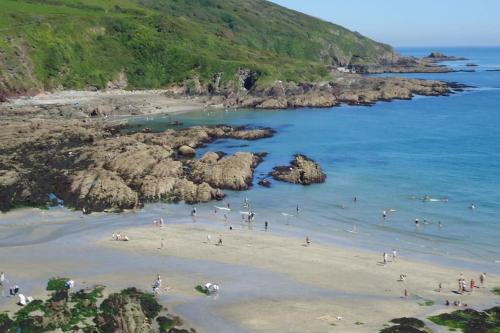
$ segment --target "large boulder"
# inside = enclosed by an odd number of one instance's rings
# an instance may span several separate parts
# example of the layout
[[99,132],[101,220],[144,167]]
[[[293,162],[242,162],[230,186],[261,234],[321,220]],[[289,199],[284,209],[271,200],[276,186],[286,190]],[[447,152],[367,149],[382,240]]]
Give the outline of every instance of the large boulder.
[[318,164],[304,155],[298,154],[294,158],[289,166],[280,166],[273,168],[273,170],[270,174],[274,179],[296,184],[309,185],[315,183],[323,183],[326,179],[326,175]]
[[138,196],[124,181],[124,180],[115,173],[111,171],[102,169],[90,169],[88,170],[82,170],[68,176],[64,182],[62,182],[58,192],[62,198],[73,206],[82,207],[89,211],[118,210],[135,208],[139,205]]
[[190,175],[190,179],[196,183],[200,183],[205,182],[216,188],[236,190],[247,190],[252,183],[254,170],[258,164],[262,161],[262,155],[244,152],[238,152],[231,156],[227,156],[223,157],[222,153],[208,152],[200,159],[192,164]]
[[101,313],[97,316],[96,321],[97,325],[103,332],[122,333],[155,333],[156,331],[152,326],[153,319],[157,316],[162,309],[162,307],[152,295],[143,293],[134,288],[130,288],[118,293],[112,294],[100,304]]
[[183,145],[178,148],[178,153],[180,156],[187,157],[194,157],[196,154],[196,150],[191,147],[186,145]]

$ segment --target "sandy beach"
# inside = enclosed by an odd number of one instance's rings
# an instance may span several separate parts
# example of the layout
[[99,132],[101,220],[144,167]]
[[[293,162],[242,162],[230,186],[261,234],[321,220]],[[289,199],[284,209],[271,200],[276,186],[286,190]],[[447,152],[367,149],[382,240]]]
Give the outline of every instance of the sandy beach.
[[[133,228],[122,232],[132,239],[128,242],[112,241],[107,237],[97,242],[97,246],[110,247],[127,253],[141,253],[209,261],[228,264],[235,269],[249,267],[281,274],[302,286],[312,287],[321,291],[317,293],[306,294],[299,298],[287,297],[280,299],[269,297],[264,293],[251,302],[233,303],[218,309],[221,315],[253,332],[325,332],[333,326],[341,332],[375,332],[391,319],[404,316],[416,316],[423,319],[430,314],[440,313],[451,308],[444,305],[445,300],[458,300],[476,307],[486,306],[494,302],[494,297],[489,288],[478,288],[471,294],[459,295],[455,293],[458,278],[462,274],[469,281],[471,277],[478,281],[479,272],[464,271],[406,259],[403,254],[394,261],[391,254],[387,266],[382,263],[382,254],[348,250],[336,247],[317,244],[312,240],[311,246],[306,246],[304,239],[281,237],[259,230],[252,231],[240,229],[226,230],[221,233],[219,228],[184,224],[180,225],[168,225],[161,228],[151,227]],[[194,281],[189,278],[185,280],[169,279],[169,272],[164,272],[165,276],[174,293],[192,295]],[[497,285],[500,281],[498,277],[488,276],[488,286]],[[398,281],[401,274],[407,274],[406,282]],[[164,248],[159,250],[160,238],[164,238]],[[440,281],[443,287],[442,292],[436,292]],[[216,245],[220,236],[224,242],[222,246]],[[255,280],[249,279],[244,283],[255,284]],[[225,297],[223,283],[221,283],[222,293],[221,298]],[[409,293],[409,297],[403,297],[405,288]],[[211,235],[211,243],[207,239],[207,235]],[[434,304],[426,307],[425,302]]]

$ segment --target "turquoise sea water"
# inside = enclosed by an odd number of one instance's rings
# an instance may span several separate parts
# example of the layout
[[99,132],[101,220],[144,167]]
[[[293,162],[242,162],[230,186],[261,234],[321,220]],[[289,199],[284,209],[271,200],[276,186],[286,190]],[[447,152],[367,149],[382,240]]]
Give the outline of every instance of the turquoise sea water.
[[[257,215],[256,228],[260,228],[264,220],[269,220],[272,230],[299,235],[309,235],[313,240],[336,243],[346,246],[361,246],[380,251],[388,251],[396,247],[402,254],[439,260],[457,259],[460,264],[466,263],[493,271],[500,271],[500,211],[500,73],[486,70],[500,68],[500,48],[455,48],[439,50],[446,54],[468,57],[468,61],[450,62],[446,64],[458,68],[465,68],[465,63],[472,62],[479,65],[474,73],[412,74],[405,76],[451,81],[470,85],[474,88],[446,97],[417,97],[411,101],[382,102],[370,107],[343,106],[327,109],[300,109],[276,111],[235,110],[223,111],[201,111],[175,116],[186,125],[222,123],[236,125],[268,126],[277,130],[276,136],[270,139],[248,142],[233,140],[220,140],[209,146],[210,150],[232,153],[238,151],[267,152],[268,156],[258,168],[253,188],[246,192],[226,192],[233,207],[239,207],[245,196],[249,198]],[[329,177],[325,184],[302,187],[273,181],[271,189],[258,186],[256,182],[277,165],[287,164],[295,153],[304,153],[318,162]],[[133,120],[157,129],[163,128],[168,119],[159,116],[150,121],[140,118]],[[183,205],[170,205],[167,209],[172,216],[186,214],[188,208]],[[406,55],[424,56],[434,49],[400,49]],[[448,198],[448,202],[422,202],[424,194],[437,199]],[[296,204],[300,204],[301,212],[298,217],[285,217],[282,212],[294,214]],[[382,217],[382,210],[391,208],[396,210],[385,222]],[[231,212],[230,218],[236,225],[240,219],[238,212]],[[200,210],[209,212],[212,204],[198,205]],[[414,222],[415,218],[420,218],[421,226],[417,229]],[[355,223],[359,233],[349,233]],[[468,209],[471,202],[478,207],[474,210]],[[438,228],[438,220],[443,224],[444,228]],[[198,153],[203,154],[208,149],[200,149]]]

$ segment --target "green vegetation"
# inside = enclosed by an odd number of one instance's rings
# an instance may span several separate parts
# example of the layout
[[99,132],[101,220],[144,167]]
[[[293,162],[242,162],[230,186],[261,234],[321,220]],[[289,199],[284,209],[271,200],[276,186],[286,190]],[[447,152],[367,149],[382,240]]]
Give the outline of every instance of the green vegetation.
[[431,300],[425,300],[422,302],[417,303],[421,306],[431,306],[435,304],[435,302]]
[[163,316],[161,316],[156,319],[161,333],[167,332],[170,328],[174,327],[175,323],[174,320]]
[[477,311],[472,309],[458,310],[451,313],[447,313],[435,316],[429,317],[429,319],[436,324],[456,330],[460,330],[465,333],[496,333],[500,332],[500,307],[494,307],[484,311]]
[[385,327],[379,333],[400,333],[404,332],[421,333],[429,333],[433,331],[426,327],[424,322],[416,318],[406,317],[398,318],[389,321],[395,325],[391,326],[386,324],[382,325]]
[[392,53],[392,49],[341,27],[279,6],[263,0],[86,0],[0,0],[0,94],[61,87],[81,89],[91,86],[103,89],[108,82],[117,79],[120,73],[126,74],[129,88],[157,88],[187,81],[196,77],[203,83],[212,82],[216,74],[221,73],[221,83],[233,82],[238,71],[243,68],[254,71],[257,85],[264,85],[277,79],[298,81],[317,80],[327,76],[327,65],[373,63]]
[[209,295],[209,294],[208,290],[204,287],[200,285],[198,285],[195,287],[195,291],[196,290],[201,293],[205,295]]
[[493,293],[499,296],[500,296],[500,287],[494,287],[492,290]]
[[67,279],[61,278],[55,278],[48,280],[47,289],[51,292],[46,301],[35,300],[22,307],[10,317],[7,313],[0,313],[0,332],[11,333],[34,333],[52,331],[72,332],[79,329],[84,332],[90,332],[94,333],[111,331],[128,319],[133,320],[138,315],[138,311],[130,311],[130,307],[142,311],[143,319],[152,322],[156,319],[161,332],[166,332],[172,328],[183,325],[182,320],[175,316],[166,315],[158,317],[159,313],[164,310],[152,294],[142,292],[134,288],[129,288],[110,295],[97,308],[97,304],[103,297],[104,286],[96,286],[90,289],[83,289],[73,293],[69,293],[65,285]]
[[48,291],[58,291],[67,289],[67,288],[66,284],[69,279],[65,278],[61,278],[57,277],[59,278],[52,278],[48,281],[46,289]]

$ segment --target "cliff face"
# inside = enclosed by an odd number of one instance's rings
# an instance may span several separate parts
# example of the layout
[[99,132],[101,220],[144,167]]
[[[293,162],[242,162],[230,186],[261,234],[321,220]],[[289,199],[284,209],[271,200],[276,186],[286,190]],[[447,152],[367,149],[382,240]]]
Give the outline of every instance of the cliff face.
[[[199,89],[198,80],[203,86],[213,82],[213,89],[220,85],[253,87],[264,86],[275,80],[300,82],[317,81],[329,76],[329,67],[374,65],[393,58],[393,49],[342,27],[287,9],[263,0],[194,0],[186,1],[164,0],[119,0],[89,4],[80,1],[0,0],[0,100],[12,95],[57,89],[155,88],[190,82],[189,90],[194,93]],[[238,81],[240,77],[247,77],[243,82]]]

